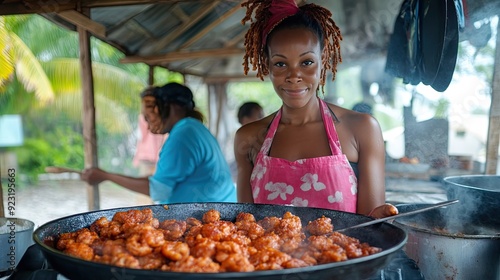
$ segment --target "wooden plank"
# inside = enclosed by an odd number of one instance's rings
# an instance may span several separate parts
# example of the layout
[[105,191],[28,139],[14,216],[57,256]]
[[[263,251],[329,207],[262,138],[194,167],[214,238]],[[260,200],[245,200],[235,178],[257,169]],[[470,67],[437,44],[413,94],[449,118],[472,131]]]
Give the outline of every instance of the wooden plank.
[[[80,60],[81,68],[81,77],[83,105],[83,126],[84,148],[84,160],[86,168],[93,167],[98,167],[97,146],[97,141],[95,123],[94,91],[93,84],[92,66],[90,48],[90,35],[83,27],[78,27]],[[98,210],[100,209],[99,189],[98,184],[94,185],[87,184],[87,195],[89,211]]]
[[[90,0],[88,1],[81,1],[83,7],[91,8],[94,7],[102,7],[117,6],[136,5],[159,4],[164,3],[169,4],[173,4],[181,2],[202,2],[199,0],[158,0],[154,1],[146,0],[95,0]],[[204,4],[215,0],[203,0]]]
[[139,49],[139,53],[144,53],[157,52],[173,41],[175,39],[201,20],[205,16],[215,8],[221,1],[213,1],[208,4],[200,8],[197,12],[190,16],[190,20],[178,27],[172,32],[166,36],[160,39],[156,43],[147,45],[140,50]]
[[498,167],[498,161],[500,138],[500,34],[500,23],[497,27],[496,46],[494,64],[492,87],[492,97],[490,109],[489,119],[488,134],[486,148],[486,153],[485,174],[495,175]]
[[240,9],[241,9],[241,5],[237,5],[231,9],[221,16],[216,20],[201,30],[195,35],[182,45],[179,49],[183,49],[189,47],[203,37],[217,26],[226,20]]
[[2,177],[0,173],[0,201],[1,199],[0,204],[0,218],[1,218],[5,217],[4,206],[3,190],[1,181],[3,180],[1,179]]
[[167,63],[175,61],[201,58],[210,57],[212,58],[217,57],[227,57],[233,55],[244,55],[244,49],[233,48],[235,49],[215,49],[196,51],[184,51],[172,52],[161,55],[151,56],[128,56],[120,60],[121,63],[135,63],[158,64]]
[[46,4],[44,1],[38,1],[38,2],[27,5],[23,2],[7,3],[0,4],[0,16],[5,15],[14,15],[29,14],[48,13],[59,12],[67,10],[71,10],[76,8],[76,3],[72,3],[68,1],[60,1],[63,3],[57,3],[57,1],[52,2],[48,0]]
[[59,12],[58,15],[65,20],[73,24],[90,32],[99,37],[104,38],[106,37],[106,30],[105,26],[99,23],[94,21],[78,12],[74,10],[69,10],[67,11]]

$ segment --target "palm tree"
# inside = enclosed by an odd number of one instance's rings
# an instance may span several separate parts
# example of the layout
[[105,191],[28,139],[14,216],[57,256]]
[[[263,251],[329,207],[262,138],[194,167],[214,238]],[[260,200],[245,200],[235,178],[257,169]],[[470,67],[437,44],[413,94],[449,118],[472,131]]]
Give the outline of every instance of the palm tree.
[[[43,107],[49,105],[59,111],[63,111],[77,122],[81,119],[81,99],[80,64],[78,58],[78,41],[76,33],[65,30],[54,25],[39,16],[10,16],[0,18],[0,46],[3,50],[0,54],[0,95],[0,99],[3,105],[0,109],[0,113],[23,113],[27,108],[19,107],[19,99],[25,100],[29,94],[34,94],[35,98],[30,109]],[[95,87],[97,123],[114,132],[130,133],[132,129],[130,123],[122,121],[129,119],[127,113],[138,114],[137,98],[138,94],[146,85],[146,77],[134,73],[147,73],[147,67],[138,65],[130,66],[120,65],[119,60],[123,54],[99,40],[93,39],[92,44],[93,70]]]
[[[65,164],[64,160],[68,159],[67,166],[75,168],[83,168],[83,160],[81,156],[68,158],[67,153],[70,149],[74,155],[81,155],[83,150],[81,138],[81,114],[82,100],[80,74],[80,63],[78,57],[78,41],[77,34],[57,26],[37,15],[13,16],[0,17],[0,114],[22,114],[25,130],[25,146],[18,149],[20,169],[32,169],[31,176],[43,171],[44,164]],[[102,168],[111,164],[112,158],[130,156],[127,140],[133,133],[133,128],[139,112],[139,93],[146,85],[148,70],[147,65],[123,65],[118,62],[124,55],[109,45],[92,37],[91,44],[93,66],[94,86],[99,153]],[[70,145],[71,149],[61,146]],[[167,75],[164,70],[160,75]],[[66,156],[58,156],[64,152]],[[123,166],[114,167],[123,169]]]

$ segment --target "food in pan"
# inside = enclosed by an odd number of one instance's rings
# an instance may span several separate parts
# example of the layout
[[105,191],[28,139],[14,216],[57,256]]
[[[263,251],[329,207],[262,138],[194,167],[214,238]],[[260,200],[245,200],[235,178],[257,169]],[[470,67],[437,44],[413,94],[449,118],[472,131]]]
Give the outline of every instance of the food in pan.
[[160,221],[154,217],[151,209],[116,212],[111,221],[104,217],[99,218],[88,227],[73,232],[63,233],[53,240],[53,245],[59,250],[69,255],[86,260],[122,267],[177,272],[245,272],[294,268],[343,261],[373,254],[382,250],[338,232],[334,232],[331,219],[324,216],[310,222],[303,228],[301,219],[288,211],[281,217],[267,217],[257,221],[251,213],[239,212],[234,222],[222,220],[218,211],[213,209],[204,213],[201,221],[192,217],[185,220],[168,220]]

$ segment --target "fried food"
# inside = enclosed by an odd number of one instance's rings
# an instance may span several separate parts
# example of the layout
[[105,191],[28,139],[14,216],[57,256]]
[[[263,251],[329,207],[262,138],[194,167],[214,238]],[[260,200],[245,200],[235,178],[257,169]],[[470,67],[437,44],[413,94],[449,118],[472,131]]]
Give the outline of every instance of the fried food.
[[303,228],[301,219],[288,211],[281,217],[266,217],[257,221],[253,214],[241,212],[237,215],[234,222],[222,220],[219,212],[214,209],[205,212],[201,220],[191,217],[185,220],[176,220],[172,219],[161,221],[153,217],[151,209],[116,212],[111,221],[102,216],[87,228],[60,234],[56,240],[55,247],[67,254],[82,259],[121,267],[178,272],[201,272],[205,273],[232,272],[246,272],[303,267],[347,260],[378,253],[381,249],[334,231],[331,219],[324,216],[309,222]]

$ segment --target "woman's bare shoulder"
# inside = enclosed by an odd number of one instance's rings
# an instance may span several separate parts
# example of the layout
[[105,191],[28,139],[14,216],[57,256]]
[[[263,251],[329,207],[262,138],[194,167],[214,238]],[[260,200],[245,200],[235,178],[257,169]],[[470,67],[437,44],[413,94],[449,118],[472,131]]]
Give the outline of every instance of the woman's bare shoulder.
[[351,110],[332,104],[328,104],[333,111],[339,122],[336,124],[337,128],[342,130],[346,132],[347,131],[356,138],[361,137],[380,137],[381,132],[381,128],[379,123],[372,115]]
[[378,126],[378,121],[374,117],[369,114],[355,111],[344,108],[337,105],[328,103],[329,106],[332,110],[337,118],[339,122],[345,122],[346,124],[353,125],[370,126],[374,126],[372,125]]
[[267,131],[267,129],[274,116],[274,114],[263,118],[257,121],[249,123],[240,127],[237,131],[236,133],[236,137],[245,139],[251,137],[256,137],[261,135]]

